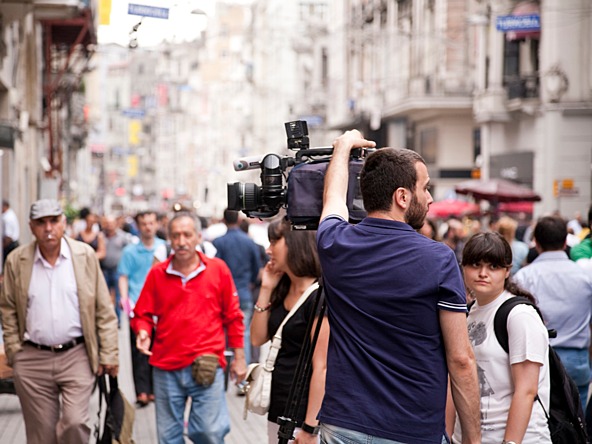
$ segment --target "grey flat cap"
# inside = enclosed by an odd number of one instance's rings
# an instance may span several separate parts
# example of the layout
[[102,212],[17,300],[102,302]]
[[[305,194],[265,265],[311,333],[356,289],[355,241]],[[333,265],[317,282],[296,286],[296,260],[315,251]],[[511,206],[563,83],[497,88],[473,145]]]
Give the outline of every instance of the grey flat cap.
[[62,208],[58,201],[53,199],[43,199],[35,202],[31,205],[30,212],[30,220],[40,219],[41,218],[51,216],[58,216],[63,214]]

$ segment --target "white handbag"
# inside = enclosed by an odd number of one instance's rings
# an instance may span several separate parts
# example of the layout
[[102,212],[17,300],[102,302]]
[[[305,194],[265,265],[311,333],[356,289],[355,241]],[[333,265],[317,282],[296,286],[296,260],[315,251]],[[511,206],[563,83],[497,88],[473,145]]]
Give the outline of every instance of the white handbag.
[[247,384],[245,388],[246,397],[245,400],[244,420],[247,418],[247,410],[257,414],[264,415],[269,411],[270,401],[272,374],[277,356],[281,348],[282,334],[283,327],[287,322],[307,299],[309,295],[319,287],[316,281],[302,294],[294,306],[286,316],[279,327],[272,340],[268,355],[264,365],[260,363],[253,363],[248,366],[246,378]]

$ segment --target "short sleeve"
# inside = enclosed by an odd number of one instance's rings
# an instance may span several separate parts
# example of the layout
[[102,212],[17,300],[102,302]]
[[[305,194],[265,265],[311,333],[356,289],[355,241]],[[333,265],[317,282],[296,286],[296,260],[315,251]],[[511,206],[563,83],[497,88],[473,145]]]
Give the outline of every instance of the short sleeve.
[[516,364],[527,360],[533,362],[544,364],[545,357],[548,353],[549,340],[547,330],[540,317],[534,308],[524,304],[520,304],[513,308],[508,317],[507,324],[510,364]]
[[129,276],[131,267],[131,261],[132,255],[129,249],[134,247],[132,245],[128,245],[123,250],[121,258],[119,262],[117,271],[119,275]]
[[329,215],[322,220],[319,225],[317,232],[317,242],[319,250],[324,250],[328,248],[332,245],[335,238],[336,232],[335,228],[341,224],[348,224],[344,219],[337,215]]
[[442,310],[461,312],[466,313],[467,309],[466,304],[466,295],[462,275],[456,258],[452,250],[445,251],[445,255],[442,259],[442,267],[440,273],[438,307]]

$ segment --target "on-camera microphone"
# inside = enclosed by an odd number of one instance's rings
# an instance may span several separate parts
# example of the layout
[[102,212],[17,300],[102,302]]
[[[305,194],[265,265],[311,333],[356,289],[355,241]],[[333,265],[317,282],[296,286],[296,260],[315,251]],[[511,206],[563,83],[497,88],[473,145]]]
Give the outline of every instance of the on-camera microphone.
[[252,169],[256,169],[261,167],[262,156],[260,155],[258,156],[254,156],[238,159],[233,161],[233,166],[235,171],[243,171]]

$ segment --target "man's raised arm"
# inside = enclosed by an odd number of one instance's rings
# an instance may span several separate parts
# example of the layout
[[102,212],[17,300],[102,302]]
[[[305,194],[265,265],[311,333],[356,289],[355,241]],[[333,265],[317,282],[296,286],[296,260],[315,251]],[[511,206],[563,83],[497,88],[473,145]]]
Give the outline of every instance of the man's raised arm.
[[334,150],[325,178],[323,200],[323,210],[321,216],[321,220],[332,214],[339,215],[347,221],[349,216],[346,203],[349,171],[349,161],[351,149],[353,148],[376,147],[375,142],[364,139],[361,133],[357,130],[350,130],[337,138],[333,143]]

